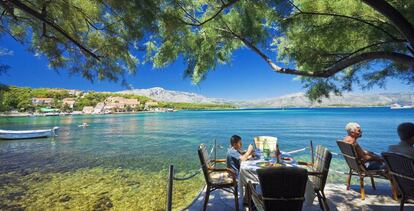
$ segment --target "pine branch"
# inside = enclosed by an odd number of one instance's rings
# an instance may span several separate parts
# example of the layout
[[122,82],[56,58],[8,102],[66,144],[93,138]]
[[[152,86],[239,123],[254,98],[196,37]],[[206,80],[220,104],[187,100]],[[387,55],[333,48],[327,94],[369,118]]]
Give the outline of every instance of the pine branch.
[[84,52],[99,61],[101,61],[100,60],[99,56],[95,54],[85,46],[80,43],[70,35],[63,29],[52,21],[42,15],[42,14],[18,0],[7,0],[17,8],[29,14],[35,18],[43,22],[57,31],[77,46]]

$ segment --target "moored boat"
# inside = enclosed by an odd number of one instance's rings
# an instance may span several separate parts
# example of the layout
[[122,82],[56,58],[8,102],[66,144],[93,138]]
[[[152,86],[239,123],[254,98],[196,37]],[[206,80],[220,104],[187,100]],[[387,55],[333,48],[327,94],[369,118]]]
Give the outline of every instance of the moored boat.
[[41,130],[0,130],[0,139],[9,139],[7,140],[22,139],[40,138],[44,137],[55,136],[57,131],[59,128],[60,127],[55,127],[51,129]]
[[414,109],[414,105],[407,105],[403,106],[399,104],[395,103],[394,105],[393,103],[390,107],[390,109]]

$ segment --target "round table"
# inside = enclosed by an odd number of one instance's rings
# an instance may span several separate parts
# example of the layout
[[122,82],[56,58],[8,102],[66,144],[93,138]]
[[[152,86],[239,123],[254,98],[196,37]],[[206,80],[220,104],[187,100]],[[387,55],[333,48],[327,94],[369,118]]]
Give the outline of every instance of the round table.
[[[249,160],[243,161],[241,162],[239,180],[239,184],[240,194],[243,199],[244,193],[242,188],[247,186],[247,185],[249,181],[254,184],[259,184],[259,181],[258,176],[256,170],[264,167],[261,167],[257,166],[257,163],[266,161],[263,159],[257,159],[253,160]],[[312,184],[308,179],[305,190],[305,198],[304,205],[307,206],[311,206],[313,202],[316,195],[314,192]],[[302,168],[303,167],[299,165],[298,166],[296,161],[294,159],[292,162],[288,163],[284,163],[286,166]],[[283,152],[282,151],[282,155],[287,156],[288,156],[288,154]],[[271,159],[270,162],[275,162],[275,159]]]

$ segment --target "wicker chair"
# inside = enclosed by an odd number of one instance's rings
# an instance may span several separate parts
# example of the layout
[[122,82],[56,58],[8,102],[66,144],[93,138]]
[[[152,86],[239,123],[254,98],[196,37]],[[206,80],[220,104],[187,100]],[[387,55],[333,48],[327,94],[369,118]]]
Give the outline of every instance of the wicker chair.
[[306,185],[308,178],[307,170],[302,168],[292,167],[280,167],[276,168],[270,167],[271,168],[258,169],[257,171],[261,189],[261,193],[258,192],[256,188],[249,181],[249,191],[252,196],[253,201],[258,211],[259,210],[271,211],[284,210],[295,211],[302,210]]
[[336,141],[339,147],[343,156],[349,167],[349,173],[347,181],[347,190],[351,189],[350,188],[350,184],[352,175],[359,176],[360,180],[360,186],[361,200],[365,200],[364,177],[370,177],[372,186],[374,190],[376,190],[374,178],[380,178],[390,180],[392,188],[392,195],[394,199],[397,199],[397,193],[395,187],[392,180],[391,180],[389,175],[386,171],[382,170],[367,170],[364,165],[361,158],[359,158],[355,148],[352,144],[346,143],[342,141]]
[[399,210],[402,211],[404,207],[404,204],[407,199],[414,199],[414,159],[409,158],[403,155],[398,154],[394,153],[383,152],[382,155],[386,162],[389,169],[389,172],[393,178],[396,182],[399,190],[402,196]]
[[215,168],[215,163],[219,162],[224,163],[227,161],[223,159],[221,160],[210,160],[205,144],[201,144],[198,149],[198,153],[199,157],[206,183],[206,192],[205,199],[203,207],[203,211],[205,211],[207,207],[208,202],[210,193],[215,190],[220,189],[234,194],[235,200],[235,206],[237,211],[239,210],[238,195],[238,189],[236,177],[237,177],[235,172],[228,168]]
[[316,153],[314,156],[314,163],[298,162],[299,165],[308,165],[308,171],[309,179],[312,183],[315,192],[318,198],[319,203],[322,210],[330,210],[327,201],[324,191],[329,171],[331,161],[332,157],[332,153],[324,146],[318,145],[316,148]]

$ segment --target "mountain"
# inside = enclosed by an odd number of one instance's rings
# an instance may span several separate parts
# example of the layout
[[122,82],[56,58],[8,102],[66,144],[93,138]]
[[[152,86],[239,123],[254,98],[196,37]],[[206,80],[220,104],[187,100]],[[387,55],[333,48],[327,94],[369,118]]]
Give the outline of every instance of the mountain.
[[304,93],[297,93],[293,94],[275,98],[262,100],[258,100],[242,102],[237,105],[241,107],[254,108],[267,108],[290,107],[351,107],[378,106],[388,106],[394,103],[405,104],[411,104],[411,99],[412,93],[345,93],[341,96],[337,96],[333,95],[328,99],[323,99],[321,103],[312,102],[306,97]]
[[275,98],[261,100],[241,101],[212,98],[193,93],[167,90],[160,87],[156,87],[148,89],[138,89],[122,91],[118,93],[136,94],[137,95],[146,96],[158,101],[173,102],[200,103],[228,104],[232,104],[242,108],[269,108],[292,107],[346,107],[348,106],[353,107],[362,106],[360,107],[369,106],[388,106],[394,103],[398,103],[404,105],[411,104],[412,97],[414,97],[413,93],[404,92],[406,93],[344,93],[343,96],[332,96],[328,99],[323,99],[321,103],[312,102],[306,97],[304,93],[297,93]]
[[193,93],[176,91],[166,90],[160,87],[153,87],[155,88],[143,89],[139,89],[127,90],[119,92],[117,93],[130,94],[138,95],[142,96],[146,96],[153,99],[157,101],[172,102],[198,103],[203,103],[212,104],[210,103],[219,104],[224,104],[229,103],[229,102],[223,99],[214,98],[210,98],[197,94]]

